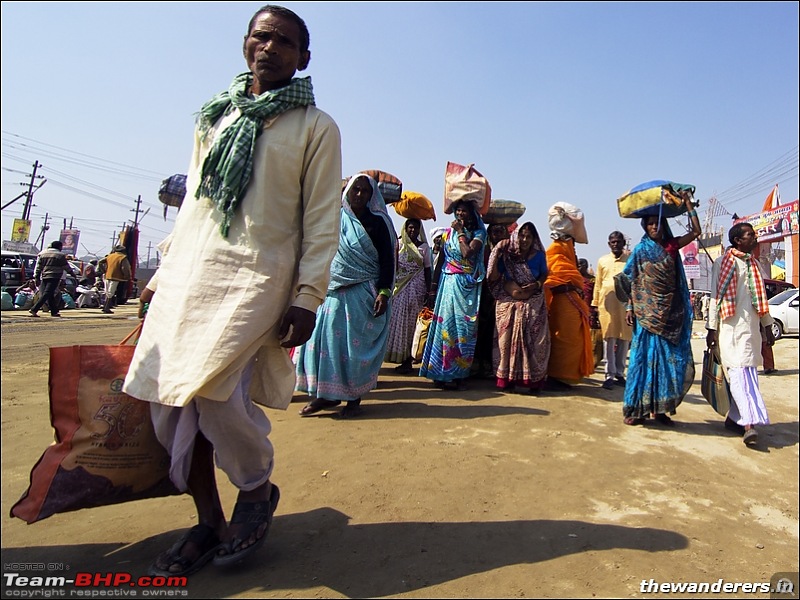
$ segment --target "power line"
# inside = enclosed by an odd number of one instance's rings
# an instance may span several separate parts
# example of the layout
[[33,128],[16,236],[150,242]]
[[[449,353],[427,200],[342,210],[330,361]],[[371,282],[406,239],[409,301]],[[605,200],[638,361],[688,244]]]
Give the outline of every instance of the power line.
[[[96,162],[114,165],[141,172],[138,176],[144,176],[143,173],[149,173],[152,178],[158,178],[162,179],[166,176],[161,173],[113,161],[64,148],[29,138],[7,131],[2,131],[2,134],[21,140],[26,140],[42,146],[49,147],[69,153],[69,156],[82,156],[91,159]],[[29,150],[38,153],[43,153],[47,151],[40,149],[34,148]],[[108,167],[100,167],[100,165],[93,165],[90,163],[84,163],[88,166],[92,166],[99,168],[108,169]],[[31,148],[26,144],[19,142],[20,147]],[[71,160],[56,154],[54,156],[67,160]],[[7,144],[13,146],[13,141],[6,140]]]

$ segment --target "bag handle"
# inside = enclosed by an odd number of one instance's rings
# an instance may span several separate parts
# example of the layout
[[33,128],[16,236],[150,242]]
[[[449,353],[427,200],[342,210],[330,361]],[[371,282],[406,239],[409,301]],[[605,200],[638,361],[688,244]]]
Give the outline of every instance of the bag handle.
[[135,335],[136,337],[133,343],[135,344],[138,340],[143,325],[143,321],[140,321],[138,325],[129,333],[127,334],[123,340],[119,342],[120,346],[124,345]]
[[719,351],[719,347],[716,343],[711,350],[713,356],[716,361],[720,366],[723,372],[724,377],[727,383],[729,382],[729,378],[727,370],[723,363]]

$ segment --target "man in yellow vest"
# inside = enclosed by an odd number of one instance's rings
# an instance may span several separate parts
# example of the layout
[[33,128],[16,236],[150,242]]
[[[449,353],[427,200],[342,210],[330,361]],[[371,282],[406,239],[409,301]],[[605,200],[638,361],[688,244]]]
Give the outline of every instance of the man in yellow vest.
[[122,282],[126,282],[130,281],[132,273],[131,266],[127,256],[125,245],[120,244],[115,246],[114,251],[103,258],[99,263],[100,271],[104,273],[106,300],[102,310],[103,313],[112,314],[111,307],[119,285]]

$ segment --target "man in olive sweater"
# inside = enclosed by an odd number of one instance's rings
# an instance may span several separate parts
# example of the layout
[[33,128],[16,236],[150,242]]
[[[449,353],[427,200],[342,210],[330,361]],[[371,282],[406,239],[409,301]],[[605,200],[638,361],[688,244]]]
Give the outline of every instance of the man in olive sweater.
[[50,247],[39,253],[34,272],[34,279],[39,288],[39,299],[29,311],[32,317],[38,317],[38,310],[47,302],[52,317],[60,317],[59,309],[61,302],[57,295],[64,270],[75,277],[75,274],[65,255],[61,250],[63,246],[61,241],[56,240],[51,243]]

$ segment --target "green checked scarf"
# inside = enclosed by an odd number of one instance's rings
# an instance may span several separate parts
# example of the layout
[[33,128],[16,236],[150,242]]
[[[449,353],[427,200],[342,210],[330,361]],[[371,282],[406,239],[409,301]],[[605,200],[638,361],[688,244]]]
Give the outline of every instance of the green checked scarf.
[[255,98],[248,94],[253,78],[251,71],[236,76],[229,89],[215,96],[200,108],[196,124],[204,137],[211,127],[223,114],[227,115],[235,108],[240,109],[240,116],[216,138],[202,166],[200,183],[195,195],[198,199],[201,195],[212,199],[223,218],[220,231],[223,237],[227,237],[232,219],[247,189],[253,169],[253,157],[256,141],[262,130],[264,120],[274,117],[290,109],[315,104],[310,77],[293,79],[289,85],[274,91],[266,92]]

